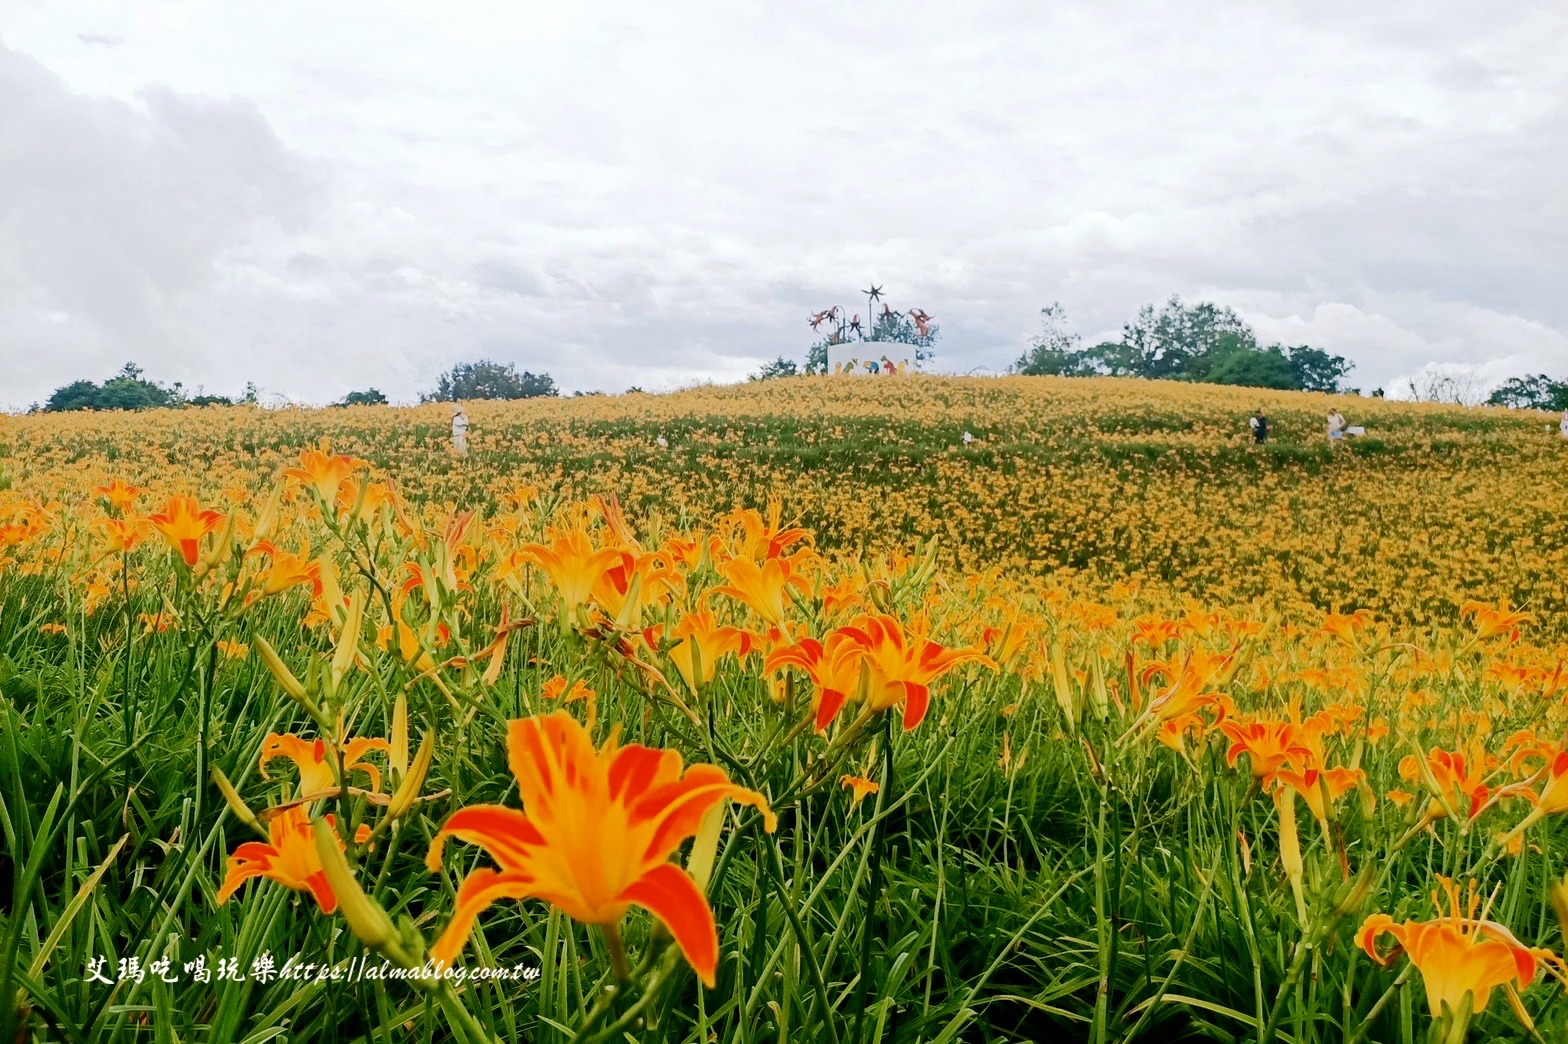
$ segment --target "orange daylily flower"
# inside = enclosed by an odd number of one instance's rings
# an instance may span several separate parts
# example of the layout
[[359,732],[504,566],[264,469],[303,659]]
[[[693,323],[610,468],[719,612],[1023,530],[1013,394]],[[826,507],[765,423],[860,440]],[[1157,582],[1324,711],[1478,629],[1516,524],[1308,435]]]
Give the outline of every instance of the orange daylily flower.
[[796,644],[777,648],[764,659],[764,673],[770,674],[790,666],[798,667],[806,673],[814,685],[813,702],[815,727],[819,732],[825,729],[848,699],[859,688],[865,652],[863,646],[843,632],[834,632],[823,642],[809,637]]
[[[1568,751],[1558,751],[1551,759],[1547,766],[1521,784],[1503,789],[1527,799],[1534,806],[1528,815],[1504,837],[1504,842],[1512,842],[1537,821],[1545,816],[1568,812]],[[1539,793],[1529,788],[1542,776],[1546,780]]]
[[810,586],[804,575],[796,571],[794,561],[783,558],[768,558],[760,566],[747,558],[734,558],[719,566],[719,572],[729,583],[714,589],[714,593],[725,594],[742,602],[754,610],[768,624],[782,629],[786,627],[788,616],[786,592],[791,586],[804,593],[809,592]]
[[331,455],[323,449],[306,449],[300,452],[300,465],[285,469],[283,474],[314,490],[324,503],[335,507],[339,488],[359,467],[365,466],[366,462],[346,455]]
[[[1469,760],[1461,753],[1433,747],[1423,760],[1412,754],[1403,757],[1398,767],[1401,778],[1413,782],[1425,782],[1430,790],[1433,781],[1437,788],[1423,813],[1424,820],[1433,821],[1447,817],[1449,813],[1444,803],[1469,820],[1473,820],[1497,798],[1485,781],[1485,771],[1480,759]],[[1428,782],[1422,763],[1432,779]]]
[[137,496],[146,491],[143,488],[128,484],[118,477],[106,485],[98,487],[93,490],[94,494],[105,500],[113,510],[125,512],[134,502]]
[[1357,633],[1367,627],[1372,622],[1372,615],[1368,610],[1362,609],[1350,614],[1327,613],[1322,628],[1322,633],[1331,635],[1353,649],[1360,649]]
[[549,544],[527,544],[518,549],[518,556],[541,567],[559,592],[569,618],[581,607],[593,600],[595,589],[611,569],[629,566],[630,553],[614,547],[594,548],[586,529],[577,528],[552,534]]
[[856,624],[838,630],[862,646],[870,672],[867,700],[871,712],[877,712],[904,704],[903,728],[907,731],[919,724],[927,710],[930,682],[963,663],[979,663],[995,670],[997,664],[989,657],[974,649],[948,649],[922,635],[906,631],[903,624],[889,614],[862,617]]
[[[714,679],[718,659],[732,653],[744,658],[751,650],[754,639],[750,632],[731,626],[719,626],[713,612],[708,608],[684,614],[671,631],[671,638],[680,639],[667,653],[693,694]],[[652,648],[657,645],[662,628],[652,627],[643,632],[644,639]]]
[[202,510],[195,497],[175,495],[170,497],[166,510],[148,516],[147,521],[161,533],[171,546],[180,553],[187,566],[195,567],[199,558],[199,547],[201,539],[218,528],[226,516],[215,510]]
[[283,592],[297,586],[307,584],[311,587],[313,596],[320,596],[323,590],[320,561],[310,559],[308,542],[299,553],[280,551],[269,541],[260,541],[247,554],[266,554],[270,561],[269,567],[262,575],[262,595],[270,595]]
[[770,500],[767,518],[754,509],[739,509],[722,519],[720,525],[738,526],[744,535],[735,541],[731,553],[726,556],[722,539],[717,535],[710,541],[711,553],[715,559],[727,557],[744,558],[758,563],[783,557],[785,550],[799,541],[810,541],[810,535],[805,529],[796,527],[786,528],[781,524],[782,510],[781,500]]
[[1252,775],[1260,781],[1268,779],[1285,766],[1291,758],[1310,758],[1313,751],[1298,737],[1298,728],[1295,723],[1284,721],[1259,720],[1250,722],[1223,721],[1218,724],[1218,729],[1233,741],[1226,754],[1227,763],[1233,767],[1241,753],[1247,754]]
[[[333,914],[339,901],[327,881],[306,806],[294,806],[272,817],[267,824],[270,842],[245,842],[227,858],[225,878],[215,900],[221,906],[247,879],[264,876],[294,890],[310,890],[324,914]],[[356,832],[356,842],[362,843],[372,833],[367,824],[361,824]],[[324,819],[335,827],[335,817],[329,814]],[[339,838],[339,848],[347,848]]]
[[499,866],[471,871],[459,888],[453,918],[429,952],[433,961],[451,962],[461,950],[478,912],[501,898],[540,898],[581,923],[615,926],[634,904],[648,910],[665,925],[705,986],[714,986],[718,952],[717,929],[705,896],[687,871],[669,861],[670,854],[696,833],[707,810],[727,798],[751,805],[763,813],[766,829],[773,831],[776,821],[763,795],[731,783],[721,768],[703,763],[683,768],[680,753],[633,744],[620,746],[614,733],[597,751],[588,733],[567,711],[511,721],[508,733],[509,764],[518,783],[524,811],[497,805],[474,805],[456,811],[437,832],[426,860],[431,871],[438,869],[445,837],[452,836],[483,846]]
[[1532,614],[1513,610],[1505,598],[1497,606],[1475,601],[1466,602],[1460,609],[1460,619],[1473,615],[1477,633],[1477,640],[1482,641],[1501,635],[1506,635],[1510,642],[1517,642],[1520,637],[1520,626],[1535,619]]
[[[1481,903],[1471,885],[1467,906],[1462,912],[1457,887],[1449,878],[1438,877],[1449,901],[1446,915],[1436,890],[1431,896],[1440,916],[1425,922],[1408,921],[1398,925],[1388,915],[1380,913],[1369,916],[1358,931],[1357,943],[1371,958],[1386,967],[1402,949],[1422,975],[1430,1011],[1434,1018],[1441,1017],[1444,1008],[1459,1011],[1468,992],[1473,998],[1473,1012],[1485,1010],[1494,987],[1506,986],[1519,1012],[1514,984],[1524,988],[1533,981],[1538,963],[1560,966],[1561,962],[1550,950],[1524,946],[1504,925],[1476,917]],[[1383,934],[1394,936],[1396,949],[1384,955],[1376,945]]]
[[101,518],[96,524],[103,534],[108,553],[125,553],[135,548],[146,534],[148,529],[147,519],[132,517]]
[[841,776],[840,785],[844,788],[852,791],[852,806],[857,805],[868,795],[878,793],[880,789],[879,784],[866,779],[848,774]]
[[[265,779],[267,763],[277,757],[287,757],[298,766],[300,778],[297,796],[310,795],[336,786],[333,768],[327,756],[328,748],[325,739],[307,740],[296,735],[271,733],[265,738],[261,751],[259,767]],[[370,776],[372,791],[380,791],[380,773],[375,765],[362,759],[371,749],[390,753],[390,746],[385,739],[361,737],[349,740],[341,749],[342,770],[346,779],[352,771],[361,770]]]

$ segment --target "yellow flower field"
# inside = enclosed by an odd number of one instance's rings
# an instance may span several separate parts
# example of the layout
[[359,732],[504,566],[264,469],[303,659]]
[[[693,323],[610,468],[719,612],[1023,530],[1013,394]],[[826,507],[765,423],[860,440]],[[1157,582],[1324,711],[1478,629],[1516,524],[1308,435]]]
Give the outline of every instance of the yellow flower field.
[[[1159,1040],[1352,1041],[1558,1038],[1568,1027],[1561,986],[1568,891],[1561,822],[1568,796],[1568,447],[1531,414],[1119,380],[807,379],[649,395],[469,404],[468,454],[451,452],[447,407],[267,411],[247,409],[0,418],[0,812],[13,888],[0,941],[4,1039],[361,1040]],[[1369,434],[1331,451],[1319,421],[1332,403]],[[1245,418],[1262,405],[1275,438],[1253,447]]]

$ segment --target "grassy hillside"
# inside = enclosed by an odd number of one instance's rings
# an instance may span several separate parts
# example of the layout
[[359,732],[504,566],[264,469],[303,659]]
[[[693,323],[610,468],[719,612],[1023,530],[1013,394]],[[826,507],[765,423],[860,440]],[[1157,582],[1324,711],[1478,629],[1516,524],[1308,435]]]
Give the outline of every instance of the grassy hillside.
[[[1508,599],[1533,610],[1558,634],[1568,603],[1568,452],[1546,415],[1160,382],[1037,378],[858,380],[801,379],[679,392],[470,405],[472,456],[457,462],[446,451],[447,408],[260,411],[243,408],[137,414],[8,418],[0,422],[0,481],[69,502],[115,474],[161,491],[177,487],[237,498],[265,484],[304,444],[328,439],[335,450],[366,458],[418,502],[486,507],[515,486],[532,484],[563,498],[615,492],[631,512],[687,527],[732,508],[783,499],[785,515],[810,526],[825,549],[898,548],[935,536],[950,565],[1074,581],[1096,591],[1121,582],[1231,605],[1257,603],[1287,612],[1366,608],[1400,624],[1450,623],[1464,601]],[[1332,405],[1369,432],[1332,453],[1324,435],[1322,417]],[[1265,448],[1251,445],[1245,420],[1260,405],[1269,413],[1273,438]]]

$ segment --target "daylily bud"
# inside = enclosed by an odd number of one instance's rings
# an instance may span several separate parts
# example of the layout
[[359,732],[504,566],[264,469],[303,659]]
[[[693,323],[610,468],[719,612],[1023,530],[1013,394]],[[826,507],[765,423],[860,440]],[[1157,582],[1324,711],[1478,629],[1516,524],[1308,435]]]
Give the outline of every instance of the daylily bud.
[[1079,715],[1078,700],[1072,688],[1066,663],[1064,643],[1059,639],[1053,643],[1051,651],[1051,662],[1056,699],[1063,714],[1068,732],[1075,731]]
[[882,579],[876,579],[866,584],[866,594],[881,613],[891,613],[891,588],[887,581]]
[[[394,819],[400,817],[409,809],[422,787],[433,757],[433,734],[427,732],[424,737],[411,765],[390,800],[387,811],[387,817]],[[404,739],[404,756],[406,759],[406,733]]]
[[231,511],[208,552],[203,556],[194,571],[194,576],[201,577],[228,560],[233,551],[233,537],[237,515]]
[[216,766],[212,766],[212,779],[221,791],[230,810],[240,822],[266,837],[267,833],[254,814],[243,801],[223,772]]
[[338,909],[356,936],[367,946],[378,949],[397,938],[397,930],[383,908],[363,892],[354,876],[339,845],[339,840],[333,828],[320,817],[312,817],[317,850],[327,881],[338,901]]
[[631,577],[621,610],[615,620],[615,627],[622,631],[635,631],[640,629],[641,609],[640,589],[642,585],[642,572],[632,572]]
[[1550,902],[1565,936],[1568,937],[1568,874],[1562,880],[1553,882],[1547,889]]
[[705,892],[715,863],[717,846],[723,823],[726,802],[721,801],[705,812],[693,842],[686,869],[696,883],[699,891]]
[[252,641],[265,666],[289,696],[313,709],[313,705],[310,701],[304,686],[282,661],[276,651],[264,637],[255,634]]
[[336,694],[344,675],[353,664],[357,656],[365,599],[364,589],[357,589],[351,597],[349,607],[332,661],[330,675],[332,692]]
[[252,537],[254,542],[260,542],[270,536],[278,518],[284,486],[281,481],[274,485],[272,493],[258,517]]
[[390,750],[388,764],[396,778],[400,780],[406,776],[409,765],[409,740],[407,702],[405,693],[399,693],[394,704],[390,741]]
[[1110,702],[1101,656],[1096,652],[1091,659],[1091,676],[1092,684],[1089,690],[1093,712],[1101,719],[1108,717]]
[[1368,862],[1357,876],[1342,883],[1336,891],[1335,898],[1334,917],[1339,918],[1354,915],[1360,911],[1371,891],[1376,879],[1375,863]]

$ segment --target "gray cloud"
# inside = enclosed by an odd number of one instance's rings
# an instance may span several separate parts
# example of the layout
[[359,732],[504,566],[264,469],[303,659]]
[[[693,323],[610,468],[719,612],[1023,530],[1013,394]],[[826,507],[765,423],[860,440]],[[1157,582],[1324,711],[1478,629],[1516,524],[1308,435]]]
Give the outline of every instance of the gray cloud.
[[[1568,160],[1568,11],[1550,2],[1521,2],[1505,18],[1478,0],[1203,5],[1176,16],[1144,0],[936,6],[726,3],[563,5],[500,16],[478,0],[429,5],[351,3],[328,14],[302,0],[282,0],[260,13],[148,3],[116,13],[68,0],[0,24],[16,51],[0,51],[0,187],[19,186],[21,200],[0,211],[0,275],[23,290],[0,302],[3,343],[44,347],[6,375],[0,405],[37,398],[71,377],[104,374],[132,355],[157,376],[233,390],[249,378],[284,396],[322,401],[370,384],[407,399],[454,362],[489,354],[553,373],[566,388],[660,387],[741,377],[767,357],[804,352],[807,312],[834,303],[860,311],[866,279],[886,284],[896,306],[925,306],[943,325],[937,363],[955,371],[1004,368],[1019,352],[1041,306],[1059,299],[1088,339],[1115,333],[1140,305],[1176,294],[1234,305],[1268,338],[1319,344],[1356,360],[1355,382],[1371,388],[1433,364],[1479,367],[1491,379],[1540,368],[1568,374],[1568,305],[1553,281],[1568,250],[1568,210],[1555,183]],[[84,47],[77,33],[119,36],[119,47]]]

